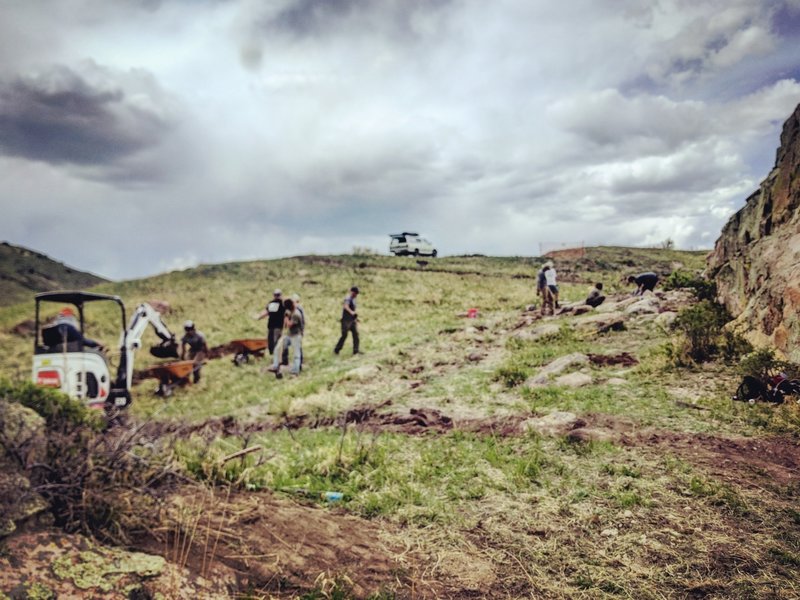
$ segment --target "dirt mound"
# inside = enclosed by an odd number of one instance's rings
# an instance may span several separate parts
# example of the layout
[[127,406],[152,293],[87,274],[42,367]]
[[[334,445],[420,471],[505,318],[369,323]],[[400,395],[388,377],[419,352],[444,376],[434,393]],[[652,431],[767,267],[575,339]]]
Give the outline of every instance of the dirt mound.
[[628,366],[634,366],[640,362],[628,352],[623,352],[616,355],[610,355],[588,354],[589,359],[592,364],[599,366],[613,366],[617,365]]
[[35,323],[32,319],[28,319],[20,322],[15,325],[10,329],[10,333],[22,337],[29,337],[33,335],[35,331]]

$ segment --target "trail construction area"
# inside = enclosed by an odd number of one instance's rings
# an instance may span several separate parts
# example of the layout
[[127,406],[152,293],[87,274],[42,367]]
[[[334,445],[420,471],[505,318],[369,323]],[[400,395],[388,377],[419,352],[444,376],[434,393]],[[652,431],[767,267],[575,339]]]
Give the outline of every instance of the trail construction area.
[[[429,306],[446,305],[448,313],[405,338],[388,327],[364,327],[365,356],[333,356],[330,340],[311,348],[302,375],[282,382],[265,372],[268,357],[253,356],[234,364],[238,346],[221,339],[210,354],[200,383],[177,388],[171,398],[153,396],[152,381],[135,377],[135,400],[123,418],[107,430],[60,424],[21,405],[10,385],[0,398],[3,445],[0,491],[5,515],[0,553],[0,598],[799,598],[800,552],[800,443],[797,438],[798,404],[750,404],[730,400],[740,375],[724,360],[674,367],[674,322],[681,311],[698,303],[689,290],[678,289],[633,296],[620,289],[598,308],[564,300],[552,316],[518,301],[466,316],[435,294]],[[508,294],[530,294],[531,282],[511,275]],[[425,273],[467,286],[476,274]],[[380,286],[380,277],[406,277],[406,272],[374,269],[372,286]],[[321,274],[304,271],[302,281],[322,281]]]

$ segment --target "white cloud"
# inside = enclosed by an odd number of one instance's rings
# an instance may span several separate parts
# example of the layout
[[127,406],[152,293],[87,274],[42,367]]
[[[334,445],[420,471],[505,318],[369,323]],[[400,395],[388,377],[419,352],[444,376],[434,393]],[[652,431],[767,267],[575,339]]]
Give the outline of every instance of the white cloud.
[[[59,139],[83,142],[84,162],[65,152],[46,163],[20,151],[0,156],[1,237],[45,251],[72,264],[115,277],[136,276],[203,262],[309,253],[345,252],[357,245],[385,249],[387,232],[412,228],[429,234],[442,252],[537,254],[540,242],[654,244],[668,237],[688,246],[704,244],[763,177],[777,145],[780,126],[800,100],[795,36],[774,26],[781,0],[642,1],[553,3],[500,0],[490,5],[472,0],[404,1],[316,0],[109,3],[98,0],[47,1],[0,6],[0,80],[30,82],[33,72],[51,72],[55,65],[78,75],[87,86],[62,86],[54,91],[83,88],[87,99],[118,90],[122,101],[92,104],[105,119],[83,120],[83,138],[71,134]],[[48,96],[70,124],[78,113],[56,93]],[[75,231],[92,230],[91,244],[75,236]],[[109,149],[93,160],[96,139]]]

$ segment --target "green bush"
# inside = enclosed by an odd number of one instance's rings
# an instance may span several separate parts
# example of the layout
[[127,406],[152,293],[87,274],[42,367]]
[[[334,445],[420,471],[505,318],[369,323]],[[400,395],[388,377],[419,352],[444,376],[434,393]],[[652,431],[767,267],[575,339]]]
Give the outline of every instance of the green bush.
[[100,431],[104,426],[104,420],[99,412],[91,410],[83,403],[70,398],[59,391],[34,385],[29,382],[12,383],[6,380],[0,380],[0,399],[21,404],[41,415],[50,429],[87,425],[96,431]]
[[706,279],[697,273],[685,270],[676,270],[669,275],[664,282],[663,287],[666,290],[685,288],[691,289],[696,297],[700,300],[706,300],[713,301],[716,297],[717,291],[715,282]]
[[684,335],[682,349],[694,362],[701,362],[708,360],[717,354],[723,332],[722,328],[730,319],[728,313],[722,306],[707,300],[703,300],[697,304],[682,310],[678,315],[672,327]]
[[772,348],[761,348],[750,353],[743,357],[739,364],[738,369],[741,375],[746,376],[752,376],[764,380],[766,380],[780,372],[787,374],[791,378],[797,378],[800,374],[800,366],[777,358]]

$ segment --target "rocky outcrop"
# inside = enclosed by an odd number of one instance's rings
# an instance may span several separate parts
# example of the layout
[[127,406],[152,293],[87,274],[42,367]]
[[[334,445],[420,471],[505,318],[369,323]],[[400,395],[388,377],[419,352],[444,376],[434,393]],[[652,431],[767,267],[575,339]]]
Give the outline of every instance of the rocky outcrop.
[[30,464],[43,462],[46,454],[45,420],[33,411],[20,405],[0,399],[0,539],[13,533],[18,525],[48,509],[47,503],[32,487],[25,467]]
[[757,345],[773,347],[791,360],[800,361],[800,209],[800,105],[784,125],[774,168],[755,193],[748,198],[744,207],[733,216],[725,226],[708,260],[709,274],[716,281],[719,299],[736,319],[737,328]]

